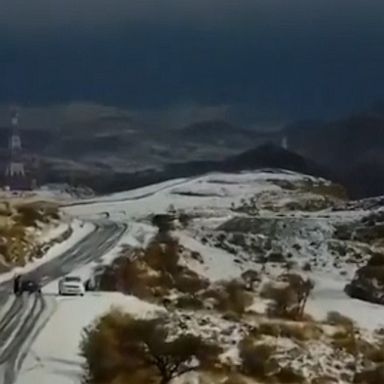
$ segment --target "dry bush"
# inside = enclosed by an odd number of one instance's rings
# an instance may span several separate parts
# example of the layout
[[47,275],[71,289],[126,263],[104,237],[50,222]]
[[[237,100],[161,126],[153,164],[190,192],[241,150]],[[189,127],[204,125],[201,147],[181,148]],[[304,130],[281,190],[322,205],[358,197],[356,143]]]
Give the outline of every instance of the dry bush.
[[179,254],[178,248],[179,246],[177,241],[172,241],[165,243],[161,243],[156,241],[151,243],[145,251],[144,259],[148,266],[155,270],[168,272],[172,275],[177,273],[178,270]]
[[358,342],[358,348],[359,352],[364,358],[367,361],[378,364],[383,364],[384,362],[384,345],[382,341],[378,344],[372,344],[369,342],[359,337]]
[[12,216],[12,210],[9,203],[7,202],[1,202],[0,205],[0,216],[5,216],[7,217]]
[[209,281],[200,277],[198,274],[192,271],[185,267],[180,267],[179,272],[174,278],[175,288],[181,292],[186,293],[193,295],[202,290],[207,288],[209,285]]
[[266,298],[272,301],[268,307],[267,312],[270,316],[277,317],[282,317],[292,319],[296,318],[298,311],[298,299],[296,294],[291,288],[287,287],[277,287],[270,284],[266,284],[263,288],[262,293],[262,297]]
[[384,254],[378,253],[374,253],[369,260],[367,264],[368,265],[373,267],[376,266],[380,266],[380,267],[384,266]]
[[[127,294],[131,294],[144,299],[154,300],[161,299],[169,294],[172,289],[191,295],[195,295],[209,286],[209,281],[202,278],[196,273],[183,266],[178,265],[179,259],[179,248],[177,242],[164,244],[156,242],[152,242],[147,249],[143,249],[125,248],[120,256],[114,260],[112,264],[105,269],[100,278],[99,286],[101,290],[116,291],[120,291]],[[178,303],[182,306],[187,304],[185,298]]]
[[176,303],[176,307],[183,309],[198,310],[202,309],[204,308],[204,304],[202,300],[201,299],[194,296],[190,295],[187,295],[189,294],[178,297]]
[[335,384],[339,383],[339,379],[335,377],[324,375],[322,376],[315,377],[311,380],[310,384]]
[[326,322],[332,325],[339,326],[341,326],[345,328],[353,328],[354,324],[353,320],[346,316],[336,311],[331,311],[327,313]]
[[305,383],[306,381],[305,377],[299,372],[292,367],[290,366],[286,366],[281,368],[280,369],[274,376],[274,378],[278,380],[276,381],[280,384],[298,384]]
[[278,263],[282,263],[286,262],[286,259],[282,252],[278,252],[274,251],[276,252],[272,252],[267,255],[267,261],[270,262]]
[[182,226],[184,228],[188,227],[188,226],[192,220],[192,216],[184,212],[180,212],[178,216],[178,220]]
[[302,323],[302,324],[286,322],[274,323],[276,322],[266,322],[260,324],[256,330],[256,334],[267,335],[275,337],[283,337],[293,339],[300,341],[315,340],[319,339],[323,333],[323,331],[320,327],[313,323]]
[[26,227],[33,226],[37,226],[38,222],[45,222],[48,220],[47,219],[44,215],[43,210],[38,207],[32,204],[24,204],[26,205],[21,205],[17,207],[17,211],[18,213],[16,217],[16,221],[17,221]]
[[231,375],[227,377],[223,383],[224,384],[247,384],[247,380],[246,382],[243,377],[237,374],[231,374]]
[[267,323],[262,323],[256,328],[256,332],[262,335],[266,335],[276,337],[276,338],[280,336],[280,328],[279,324],[272,322],[265,322]]
[[[153,299],[154,297],[168,294],[169,288],[172,284],[168,281],[164,275],[151,273],[144,263],[139,259],[122,256],[116,258],[111,265],[105,268],[99,279],[99,289],[107,291],[119,291],[127,294],[131,294],[143,299]],[[135,250],[131,252],[140,252],[140,250]],[[157,291],[161,289],[160,293]]]
[[359,341],[357,337],[356,336],[355,331],[352,327],[351,329],[344,329],[344,331],[342,331],[335,333],[332,337],[332,344],[334,348],[341,350],[343,350],[348,353],[356,357],[359,350]]
[[294,320],[303,320],[305,307],[309,296],[314,286],[312,281],[303,279],[300,275],[286,273],[280,276],[279,279],[282,285],[266,284],[261,293],[262,297],[273,300],[268,309],[269,315],[273,316],[282,317]]
[[380,365],[376,367],[376,368],[357,373],[354,378],[353,384],[380,384],[384,383],[384,365]]
[[194,361],[213,361],[222,350],[218,347],[210,345],[200,338],[189,334],[180,335],[170,340],[169,329],[164,326],[164,319],[160,318],[145,320],[138,320],[117,310],[114,310],[95,321],[93,325],[87,328],[84,332],[81,344],[81,352],[86,362],[85,366],[84,383],[89,384],[101,384],[118,382],[122,379],[127,380],[122,382],[129,383],[133,381],[138,372],[147,372],[153,374],[152,379],[157,379],[153,383],[167,384],[174,378],[198,368],[200,364]]
[[346,189],[342,185],[334,183],[328,184],[320,183],[322,184],[316,184],[310,183],[312,184],[303,185],[301,189],[304,192],[312,193],[318,195],[324,196],[325,197],[329,197],[341,200],[348,200],[348,195]]
[[303,266],[302,270],[307,272],[312,271],[312,267],[310,263],[308,262],[306,262]]
[[246,285],[246,289],[253,291],[254,290],[254,286],[256,282],[260,282],[261,280],[259,273],[257,271],[250,269],[246,271],[241,275],[241,276],[244,281]]
[[253,377],[257,379],[265,379],[270,376],[278,369],[278,364],[273,356],[276,351],[274,346],[267,344],[253,344],[252,340],[245,339],[240,342],[239,347],[239,353],[242,364],[241,368],[244,374]]
[[160,234],[161,233],[165,233],[169,231],[173,228],[173,219],[174,219],[173,215],[167,214],[157,214],[152,217],[151,223],[158,228]]
[[227,281],[216,287],[208,289],[203,293],[203,297],[210,298],[214,300],[216,309],[222,312],[228,312],[236,314],[237,316],[241,316],[245,311],[247,307],[251,305],[253,301],[253,297],[246,291],[244,285],[240,282],[236,280],[230,280],[232,281]]
[[322,329],[315,324],[311,323],[299,324],[286,323],[282,323],[280,326],[280,336],[301,341],[316,340],[320,338],[323,333]]

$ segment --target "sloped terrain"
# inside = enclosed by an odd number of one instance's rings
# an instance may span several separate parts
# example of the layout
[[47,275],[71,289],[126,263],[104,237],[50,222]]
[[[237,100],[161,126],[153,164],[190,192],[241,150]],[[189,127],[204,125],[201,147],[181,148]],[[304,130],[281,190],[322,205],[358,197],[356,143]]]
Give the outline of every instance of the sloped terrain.
[[[380,372],[384,351],[382,335],[384,307],[350,298],[343,289],[353,280],[357,270],[382,253],[381,200],[347,201],[343,188],[325,180],[286,171],[264,170],[231,174],[217,173],[191,179],[180,179],[132,191],[84,201],[66,208],[67,212],[86,218],[106,218],[119,222],[128,222],[128,230],[118,249],[109,256],[85,269],[83,275],[91,278],[99,296],[108,295],[105,291],[118,291],[128,298],[135,296],[140,302],[154,304],[153,318],[160,317],[174,338],[190,334],[211,346],[212,356],[199,356],[199,362],[190,373],[175,378],[171,383],[184,384],[188,382],[247,383],[273,382],[278,383],[379,383]],[[143,315],[140,309],[120,305],[124,314],[127,310],[136,320],[125,318],[126,326],[139,326],[134,321],[141,321]],[[148,366],[145,379],[136,377],[136,383],[159,379],[155,366]],[[82,373],[83,359],[76,359],[77,375]],[[115,323],[114,316],[122,316],[111,311],[108,326]],[[81,300],[83,309],[87,312],[88,298]],[[73,336],[79,344],[81,334],[75,331]],[[77,355],[76,343],[72,342],[72,355]],[[110,354],[118,353],[111,343]],[[119,329],[112,325],[110,336]],[[90,363],[90,355],[85,354],[86,362]],[[129,373],[117,370],[123,376]],[[51,337],[59,343],[61,338]],[[30,377],[26,371],[24,381]],[[54,322],[62,321],[59,315]]]

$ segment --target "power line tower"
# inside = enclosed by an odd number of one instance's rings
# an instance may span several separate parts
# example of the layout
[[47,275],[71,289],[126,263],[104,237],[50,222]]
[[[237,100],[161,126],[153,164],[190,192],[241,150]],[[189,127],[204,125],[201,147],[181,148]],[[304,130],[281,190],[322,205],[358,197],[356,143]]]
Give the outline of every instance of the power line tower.
[[19,120],[18,111],[13,111],[11,119],[11,130],[8,147],[9,153],[9,158],[8,163],[5,170],[5,177],[6,185],[12,190],[26,190],[30,189],[30,184],[26,175],[24,164],[22,160],[22,145],[20,136],[19,125]]

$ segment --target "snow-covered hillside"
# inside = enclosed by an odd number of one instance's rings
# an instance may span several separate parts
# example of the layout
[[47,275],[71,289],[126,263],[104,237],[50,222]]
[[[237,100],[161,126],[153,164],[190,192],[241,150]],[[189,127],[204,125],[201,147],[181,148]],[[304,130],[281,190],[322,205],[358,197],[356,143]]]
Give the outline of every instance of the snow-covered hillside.
[[[240,364],[239,349],[241,340],[252,330],[257,335],[257,344],[274,345],[276,363],[299,372],[303,383],[350,383],[354,374],[353,363],[360,370],[374,367],[373,361],[368,363],[339,344],[340,332],[347,332],[340,323],[335,324],[327,312],[338,311],[351,319],[364,342],[375,344],[379,336],[373,331],[384,327],[384,306],[353,300],[344,293],[344,288],[352,279],[357,269],[365,264],[373,254],[384,251],[380,233],[372,236],[372,221],[369,227],[366,220],[374,211],[381,212],[380,203],[374,209],[363,202],[345,203],[345,195],[341,188],[324,180],[281,170],[265,170],[232,174],[211,174],[195,178],[174,180],[132,191],[77,202],[64,208],[67,213],[85,220],[105,218],[127,224],[127,230],[117,247],[100,260],[77,271],[80,276],[88,277],[98,267],[105,268],[120,256],[127,259],[142,255],[143,261],[157,230],[152,224],[153,215],[166,213],[172,222],[172,231],[166,235],[171,239],[177,239],[179,268],[188,276],[197,276],[204,288],[192,297],[203,302],[202,308],[191,310],[177,305],[188,296],[176,287],[164,290],[160,301],[148,303],[145,297],[134,298],[130,295],[97,293],[88,294],[84,298],[58,299],[56,313],[37,339],[23,368],[18,383],[80,383],[81,363],[78,347],[81,336],[81,328],[106,311],[113,302],[139,317],[146,315],[149,309],[165,311],[163,304],[166,298],[171,324],[183,323],[190,331],[216,340],[225,349],[221,359],[236,367]],[[308,278],[314,283],[306,308],[307,316],[299,321],[291,321],[266,314],[272,299],[264,295],[265,287],[275,285],[283,273],[302,276],[303,281]],[[213,300],[209,291],[226,289],[227,282],[233,279],[244,281],[244,273],[251,270],[257,273],[256,287],[246,294],[253,298],[239,318],[233,318],[208,305]],[[134,267],[152,277],[158,272],[141,264]],[[57,281],[45,288],[48,294],[56,293]],[[307,334],[294,335],[298,327]],[[259,383],[249,378],[244,378],[246,383]],[[177,384],[187,384],[183,377]],[[67,316],[72,310],[74,320]],[[224,383],[222,376],[219,381],[207,381]]]

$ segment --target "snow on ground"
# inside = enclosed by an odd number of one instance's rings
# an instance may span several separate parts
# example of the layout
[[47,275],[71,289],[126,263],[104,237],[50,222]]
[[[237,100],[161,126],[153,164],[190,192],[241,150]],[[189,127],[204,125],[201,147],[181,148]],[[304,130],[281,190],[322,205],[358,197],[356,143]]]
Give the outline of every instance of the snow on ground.
[[204,276],[212,281],[223,280],[228,280],[239,277],[243,271],[241,267],[234,262],[234,256],[220,249],[204,245],[198,241],[182,233],[178,233],[177,237],[182,245],[188,249],[197,252],[202,256],[204,263],[202,264],[196,261],[190,260],[187,262],[189,268],[201,275]]
[[336,311],[350,318],[360,327],[372,331],[384,327],[384,306],[363,301],[351,298],[344,293],[344,287],[350,281],[341,278],[337,279],[325,274],[319,274],[312,277],[315,282],[315,287],[309,299],[307,306],[307,312],[313,316],[317,320],[323,320],[329,311]]
[[39,235],[38,238],[39,243],[42,244],[49,242],[59,237],[65,233],[68,230],[69,226],[67,222],[61,222],[57,225],[53,227],[51,226],[47,227],[49,228],[44,228]]
[[108,202],[118,202],[123,201],[127,199],[139,199],[144,197],[149,196],[159,191],[164,190],[177,185],[185,183],[189,179],[183,178],[178,179],[174,179],[160,183],[139,188],[124,192],[120,192],[112,194],[98,198],[83,200],[77,202],[81,204],[87,203]]
[[[254,253],[240,260],[237,253],[233,254],[216,247],[214,243],[202,244],[197,234],[212,231],[235,216],[244,217],[246,213],[235,213],[230,208],[245,199],[262,195],[267,201],[269,192],[276,207],[288,201],[281,181],[292,182],[314,180],[310,177],[286,171],[270,172],[261,171],[232,174],[215,173],[195,178],[173,180],[136,190],[85,201],[65,208],[68,213],[82,217],[95,217],[106,214],[111,220],[124,221],[129,225],[127,231],[115,248],[103,257],[101,263],[109,263],[118,256],[123,246],[145,246],[155,233],[155,229],[141,220],[151,214],[166,212],[171,205],[177,210],[181,209],[198,217],[193,222],[193,231],[178,230],[177,235],[180,242],[186,249],[199,253],[203,262],[189,258],[181,260],[191,269],[212,281],[227,280],[238,277],[248,268],[260,270],[254,261]],[[303,273],[315,280],[315,287],[307,305],[307,312],[319,320],[324,319],[329,311],[337,311],[352,318],[360,327],[371,330],[384,326],[384,307],[351,299],[342,291],[358,266],[354,264],[343,264],[344,277],[339,274],[341,270],[334,266],[335,260],[326,244],[333,234],[333,225],[338,222],[352,222],[367,213],[357,208],[349,211],[285,212],[260,211],[257,217],[268,221],[280,220],[285,232],[276,240],[283,252],[291,252],[298,265],[293,271],[302,273],[301,267],[306,260],[313,262],[312,269]],[[77,355],[82,329],[114,304],[120,305],[130,313],[142,315],[157,308],[129,296],[103,293],[99,294],[88,294],[83,298],[58,299],[58,309],[34,344],[16,384],[42,383],[72,384],[80,382],[81,368],[81,358]],[[92,263],[73,272],[87,279],[92,271],[100,263]],[[267,267],[268,278],[285,271],[283,263]],[[44,293],[53,296],[57,291],[57,280],[43,289]],[[253,305],[253,309],[262,313],[265,309],[265,302],[261,300]],[[226,353],[236,356],[236,347]],[[295,244],[302,250],[293,251]]]
[[79,346],[84,327],[88,326],[97,318],[115,306],[121,308],[127,312],[140,317],[150,316],[160,309],[156,306],[146,303],[135,298],[117,293],[89,294],[84,297],[64,298],[59,300],[55,312],[46,326],[35,341],[22,368],[17,380],[17,384],[29,384],[33,383],[46,384],[72,384],[81,382],[82,368],[82,359],[79,355]]
[[3,282],[12,279],[16,273],[22,274],[27,273],[31,271],[40,265],[59,256],[72,247],[93,231],[95,227],[92,223],[83,223],[81,220],[74,219],[71,224],[73,231],[70,237],[66,240],[60,243],[55,244],[48,250],[44,256],[29,263],[22,267],[18,267],[9,272],[0,275],[0,282]]
[[290,172],[283,173],[253,172],[245,172],[236,174],[229,174],[214,173],[196,178],[175,180],[119,194],[114,197],[108,197],[80,202],[79,205],[72,205],[65,208],[67,212],[87,217],[92,217],[109,213],[111,219],[122,220],[142,217],[155,212],[165,212],[171,205],[178,209],[194,209],[198,211],[202,209],[207,215],[212,208],[217,215],[218,208],[228,209],[231,203],[238,203],[243,199],[250,197],[258,193],[269,191],[278,191],[282,189],[274,181],[288,180],[292,182],[307,179],[311,180],[310,177]]

